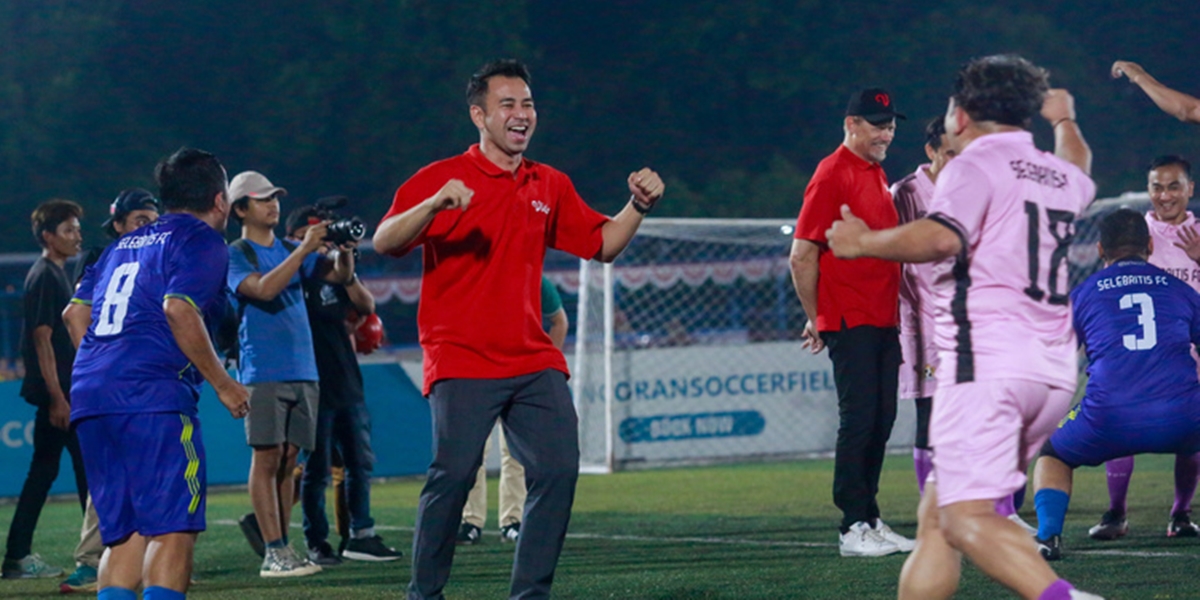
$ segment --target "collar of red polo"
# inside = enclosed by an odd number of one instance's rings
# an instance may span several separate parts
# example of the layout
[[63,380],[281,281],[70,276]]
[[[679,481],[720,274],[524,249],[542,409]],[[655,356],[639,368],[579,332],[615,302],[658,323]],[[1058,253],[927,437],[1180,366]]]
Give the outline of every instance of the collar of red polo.
[[473,164],[488,176],[495,177],[507,176],[512,177],[531,167],[532,165],[531,161],[523,157],[516,173],[510,172],[497,165],[482,153],[479,144],[472,144],[466,153],[466,155]]
[[841,159],[847,161],[853,166],[864,170],[881,169],[881,164],[866,160],[856,154],[843,144],[839,147],[838,152],[841,153]]

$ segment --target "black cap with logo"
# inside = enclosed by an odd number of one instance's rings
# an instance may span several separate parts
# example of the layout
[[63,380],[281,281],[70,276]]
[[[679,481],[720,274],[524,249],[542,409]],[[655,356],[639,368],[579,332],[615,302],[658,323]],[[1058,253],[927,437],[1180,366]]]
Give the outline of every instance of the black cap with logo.
[[850,96],[846,111],[846,116],[857,116],[862,118],[873,125],[878,126],[885,124],[895,119],[906,119],[905,115],[896,112],[891,95],[885,90],[881,88],[867,88]]

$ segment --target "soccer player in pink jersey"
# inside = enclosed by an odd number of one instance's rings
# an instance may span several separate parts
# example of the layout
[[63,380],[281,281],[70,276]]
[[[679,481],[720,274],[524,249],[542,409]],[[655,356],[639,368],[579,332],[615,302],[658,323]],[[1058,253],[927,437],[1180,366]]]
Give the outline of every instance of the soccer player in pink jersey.
[[[920,505],[917,546],[900,574],[899,599],[949,598],[957,590],[963,553],[988,575],[1026,599],[1055,600],[1097,598],[1074,589],[1047,565],[1022,527],[996,514],[994,502],[1025,484],[1025,470],[1069,406],[1076,386],[1075,339],[1070,319],[1066,258],[1076,216],[1094,199],[1095,186],[1089,177],[1091,153],[1074,119],[1073,98],[1063,90],[1048,90],[1048,73],[1017,55],[975,58],[959,71],[946,116],[948,141],[960,154],[941,171],[927,217],[893,229],[871,231],[847,209],[826,235],[833,253],[843,258],[873,257],[902,262],[934,262],[935,339],[941,359],[930,427],[930,442],[936,449],[934,468]],[[1037,150],[1027,128],[1039,110],[1055,130],[1057,156]]]
[[[1197,219],[1186,207],[1194,192],[1190,163],[1180,155],[1159,156],[1151,163],[1148,175],[1148,187],[1152,208],[1145,217],[1154,245],[1148,262],[1179,278],[1195,290],[1200,291],[1200,238],[1196,231]],[[1127,534],[1126,497],[1134,465],[1134,456],[1107,461],[1106,468],[1110,505],[1098,524],[1089,529],[1089,536],[1099,540],[1114,540]],[[1200,455],[1180,455],[1175,458],[1175,496],[1166,533],[1167,537],[1197,537],[1200,529],[1190,518],[1191,502],[1195,494],[1200,468]]]

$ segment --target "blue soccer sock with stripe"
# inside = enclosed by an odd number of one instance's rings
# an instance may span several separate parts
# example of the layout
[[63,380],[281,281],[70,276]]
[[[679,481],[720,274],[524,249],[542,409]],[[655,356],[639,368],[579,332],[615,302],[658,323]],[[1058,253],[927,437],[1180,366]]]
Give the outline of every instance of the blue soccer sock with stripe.
[[1037,538],[1047,540],[1054,535],[1061,535],[1070,498],[1066,492],[1048,488],[1040,490],[1035,494],[1034,501],[1038,518],[1038,529]]

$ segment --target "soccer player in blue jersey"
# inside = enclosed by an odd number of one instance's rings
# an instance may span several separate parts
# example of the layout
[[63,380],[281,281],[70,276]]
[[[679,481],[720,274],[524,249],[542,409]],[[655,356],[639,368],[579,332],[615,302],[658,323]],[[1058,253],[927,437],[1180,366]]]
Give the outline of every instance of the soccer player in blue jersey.
[[1114,458],[1143,453],[1165,453],[1190,455],[1200,450],[1200,385],[1190,347],[1200,342],[1200,295],[1185,282],[1146,262],[1154,246],[1143,214],[1122,208],[1101,220],[1099,250],[1106,266],[1072,291],[1074,327],[1089,359],[1089,379],[1083,399],[1046,443],[1036,464],[1034,478],[1040,552],[1050,561],[1062,557],[1061,535],[1071,490],[1073,469],[1082,465],[1096,466]]
[[206,152],[185,147],[158,164],[155,174],[166,215],[111,245],[85,276],[73,301],[91,305],[92,311],[68,314],[72,328],[87,328],[74,365],[71,419],[79,437],[103,542],[107,547],[99,573],[99,600],[132,600],[140,583],[145,586],[143,599],[174,600],[185,597],[191,575],[193,548],[197,534],[205,529],[205,455],[196,409],[202,380],[213,385],[222,404],[237,418],[248,413],[248,391],[227,374],[211,343],[207,326],[214,326],[224,309],[224,284],[229,258],[222,234],[229,211],[226,173],[217,158]]

